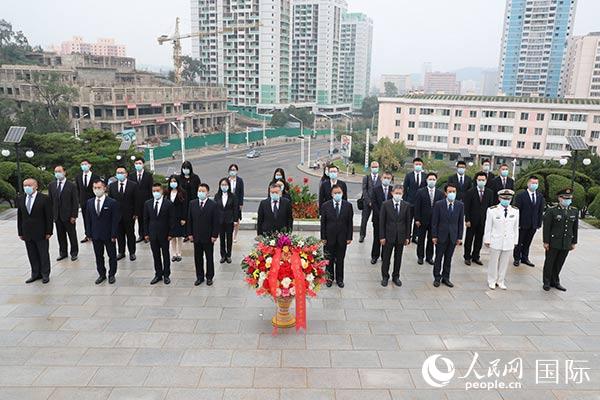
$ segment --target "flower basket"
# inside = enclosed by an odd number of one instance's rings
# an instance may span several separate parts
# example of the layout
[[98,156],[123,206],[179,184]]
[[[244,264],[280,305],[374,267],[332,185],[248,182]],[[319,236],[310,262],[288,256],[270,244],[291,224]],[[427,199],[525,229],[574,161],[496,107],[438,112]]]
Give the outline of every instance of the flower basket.
[[[258,242],[252,252],[243,259],[242,268],[245,273],[245,280],[256,292],[257,296],[271,296],[277,303],[277,313],[273,319],[274,330],[295,326],[297,330],[306,328],[306,297],[314,298],[327,278],[326,267],[328,263],[324,256],[322,242],[314,237],[303,237],[281,233],[266,237],[259,237]],[[288,312],[294,297],[296,301],[296,314],[295,318]]]
[[293,219],[318,219],[318,212],[317,195],[310,191],[309,182],[309,178],[303,177],[303,184],[296,184],[292,178],[288,178],[289,188],[289,192],[292,202]]

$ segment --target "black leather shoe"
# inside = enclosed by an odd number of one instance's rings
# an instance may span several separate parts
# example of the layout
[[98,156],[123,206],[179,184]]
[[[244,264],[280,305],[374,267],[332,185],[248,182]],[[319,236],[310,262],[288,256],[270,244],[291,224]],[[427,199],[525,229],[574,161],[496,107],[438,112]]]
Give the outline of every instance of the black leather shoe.
[[160,277],[154,277],[150,283],[152,285],[154,285],[162,280],[162,278]]
[[95,282],[96,285],[100,284],[106,280],[106,277],[104,276],[102,276],[98,278],[97,279]]
[[550,285],[544,284],[543,286],[543,290],[545,291],[549,291],[550,289]]
[[372,258],[370,262],[371,262],[372,266],[373,265],[377,263],[377,259],[376,258]]
[[31,277],[24,282],[28,284],[31,283],[32,283],[40,279],[42,279],[41,275],[40,277]]
[[454,287],[454,284],[448,279],[442,279],[442,283],[448,287],[450,288]]
[[388,286],[388,279],[382,279],[381,284],[381,286],[386,287]]
[[225,263],[226,259],[225,257],[221,257],[220,262],[219,260],[220,264],[221,264]]
[[359,243],[363,243],[365,239],[365,237],[364,236],[360,236],[359,241]]
[[535,267],[535,263],[534,265],[530,260],[525,260],[527,261],[523,261],[522,263],[530,267]]
[[520,262],[518,261],[514,261],[513,264],[513,266],[517,267],[520,266]]
[[125,254],[118,254],[117,257],[117,261],[121,260],[121,259],[125,258]]
[[412,243],[417,244],[418,244],[418,238],[413,238],[412,241]]
[[566,292],[567,290],[566,288],[559,284],[555,284],[554,287],[555,288],[560,291]]
[[57,262],[67,258],[69,256],[65,255],[63,255],[59,256],[56,260]]
[[138,237],[136,241],[136,243],[139,243],[145,240],[144,239],[143,237]]
[[440,286],[440,281],[436,280],[434,280],[433,284],[434,288],[435,286],[436,288]]
[[232,259],[229,257],[227,257],[226,260],[227,263],[230,264],[232,263]]
[[46,277],[42,278],[42,283],[45,284],[49,283],[49,277]]
[[431,265],[434,265],[434,261],[430,259],[427,259],[426,262]]
[[172,262],[176,262],[177,261],[177,257],[175,256],[174,255],[171,259]]
[[394,279],[393,278],[393,282],[397,287],[401,287],[402,285],[402,283],[400,279],[398,278]]
[[326,286],[328,287],[332,287],[332,282],[331,280],[327,280],[326,282]]
[[77,255],[73,255],[75,256],[71,256],[71,261],[77,261],[78,257]]
[[81,243],[85,243],[89,241],[89,238],[86,237],[84,238],[79,242]]
[[178,256],[176,261],[179,262],[183,261],[182,260],[182,257]]
[[464,261],[465,265],[470,266],[471,266],[472,262],[471,264],[471,260],[469,260],[465,259]]
[[211,279],[207,279],[206,283],[208,287],[209,286],[212,286],[213,284],[213,280]]
[[163,280],[164,284],[169,285],[171,282],[170,278],[168,277],[164,277]]
[[135,261],[136,259],[136,255],[134,254],[130,254],[129,258],[131,262],[132,261]]
[[201,285],[204,281],[204,279],[199,279],[195,281],[194,285],[197,286]]
[[338,282],[337,283],[338,287],[340,288],[344,288],[345,284],[344,286],[344,282],[340,282],[342,281]]
[[116,281],[115,277],[113,276],[109,276],[108,280],[109,284],[114,284]]
[[419,265],[423,265],[424,263],[423,259],[421,258],[419,258],[417,262]]
[[472,262],[478,265],[483,266],[483,262],[479,259],[475,260],[472,260]]

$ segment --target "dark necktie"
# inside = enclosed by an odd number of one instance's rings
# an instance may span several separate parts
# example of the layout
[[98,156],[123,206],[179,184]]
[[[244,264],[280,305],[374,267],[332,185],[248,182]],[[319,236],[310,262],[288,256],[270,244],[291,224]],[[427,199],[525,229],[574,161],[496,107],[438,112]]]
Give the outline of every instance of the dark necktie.
[[142,174],[138,174],[138,183],[140,183],[142,179]]
[[461,189],[463,186],[463,178],[461,175],[459,178],[459,182]]
[[273,213],[276,218],[277,218],[278,212],[279,211],[278,206],[278,201],[274,201],[273,204]]
[[101,212],[101,200],[102,199],[98,198],[96,208],[97,215],[99,216]]
[[32,206],[33,196],[31,195],[29,195],[27,201],[26,207],[29,214],[31,214]]
[[62,181],[58,181],[58,189],[57,187],[59,196],[60,197],[62,193]]
[[200,209],[202,210],[204,206],[204,201],[201,201],[200,204]]
[[430,204],[433,208],[435,196],[435,192],[434,191],[430,191]]
[[416,180],[417,188],[420,187],[420,173],[417,173],[416,176]]
[[503,178],[502,179],[503,188],[506,188],[506,180],[507,179]]
[[159,203],[159,201],[157,201],[155,202],[154,211],[155,215],[158,216],[159,208],[158,209]]
[[122,194],[124,193],[124,183],[120,183],[119,193]]
[[454,213],[453,212],[453,205],[454,204],[450,203],[448,209],[450,214]]
[[339,202],[336,202],[335,204],[336,212],[336,216],[339,217],[340,215],[340,207]]
[[536,201],[535,197],[535,193],[533,193],[531,194],[531,198],[532,204],[534,204],[535,206]]
[[507,218],[508,211],[508,207],[505,207],[504,210],[504,218]]
[[83,177],[83,181],[84,187],[87,187],[88,183],[87,176],[87,174],[84,174]]
[[395,204],[396,212],[399,216],[400,214],[400,204],[398,203]]
[[483,200],[483,194],[484,192],[480,190],[479,193],[479,197],[481,203]]
[[387,187],[385,188],[384,189],[384,198],[387,199],[388,195],[388,191]]

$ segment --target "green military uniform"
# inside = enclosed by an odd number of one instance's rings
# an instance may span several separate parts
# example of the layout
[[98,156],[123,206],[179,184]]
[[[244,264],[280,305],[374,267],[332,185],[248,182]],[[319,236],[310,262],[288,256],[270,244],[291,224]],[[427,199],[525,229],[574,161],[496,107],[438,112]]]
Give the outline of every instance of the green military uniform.
[[[560,284],[559,275],[570,250],[571,250],[573,245],[577,244],[578,232],[578,217],[579,213],[577,208],[569,206],[566,207],[560,203],[556,206],[548,209],[544,217],[543,224],[543,242],[549,244],[549,248],[546,252],[543,274],[543,279],[544,289],[548,291],[547,287],[556,287],[564,290]],[[565,189],[557,194],[564,199],[570,199],[572,196],[572,189]]]

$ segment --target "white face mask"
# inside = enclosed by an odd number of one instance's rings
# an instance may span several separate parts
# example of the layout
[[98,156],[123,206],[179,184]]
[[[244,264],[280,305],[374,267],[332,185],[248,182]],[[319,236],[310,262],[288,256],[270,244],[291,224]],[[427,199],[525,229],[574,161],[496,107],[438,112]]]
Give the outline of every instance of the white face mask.
[[93,189],[93,191],[95,195],[97,198],[101,198],[104,195],[105,191],[104,189]]

